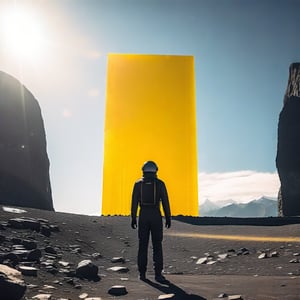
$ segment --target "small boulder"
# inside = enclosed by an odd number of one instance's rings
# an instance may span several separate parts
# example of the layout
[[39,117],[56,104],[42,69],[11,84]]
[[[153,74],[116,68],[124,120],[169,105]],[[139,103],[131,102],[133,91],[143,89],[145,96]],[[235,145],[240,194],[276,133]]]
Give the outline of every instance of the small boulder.
[[76,270],[76,276],[80,278],[82,278],[93,279],[98,277],[98,266],[94,265],[91,260],[84,260],[80,262],[79,262],[77,267]]
[[126,295],[128,293],[125,286],[119,285],[114,285],[116,286],[113,286],[109,289],[108,293],[112,295],[117,296]]

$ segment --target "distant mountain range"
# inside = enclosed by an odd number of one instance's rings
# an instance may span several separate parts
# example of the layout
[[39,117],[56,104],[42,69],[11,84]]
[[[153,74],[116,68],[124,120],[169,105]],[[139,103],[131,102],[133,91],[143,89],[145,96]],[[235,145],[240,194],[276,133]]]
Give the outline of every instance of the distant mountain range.
[[269,217],[274,216],[272,217],[278,216],[277,199],[264,197],[259,198],[261,199],[251,201],[247,203],[239,203],[235,201],[229,200],[218,202],[214,202],[207,200],[202,204],[200,204],[199,214],[200,216],[223,217],[225,216],[230,217]]

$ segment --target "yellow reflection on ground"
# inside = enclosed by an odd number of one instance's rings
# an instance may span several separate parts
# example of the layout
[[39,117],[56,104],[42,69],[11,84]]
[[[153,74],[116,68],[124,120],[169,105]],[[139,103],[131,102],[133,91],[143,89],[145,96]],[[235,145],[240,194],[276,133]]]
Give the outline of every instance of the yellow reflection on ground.
[[300,237],[294,237],[290,236],[286,237],[281,237],[259,236],[253,236],[231,235],[212,234],[192,233],[187,233],[189,232],[184,233],[166,232],[165,235],[179,237],[197,238],[204,239],[213,239],[224,240],[245,241],[266,242],[300,242]]

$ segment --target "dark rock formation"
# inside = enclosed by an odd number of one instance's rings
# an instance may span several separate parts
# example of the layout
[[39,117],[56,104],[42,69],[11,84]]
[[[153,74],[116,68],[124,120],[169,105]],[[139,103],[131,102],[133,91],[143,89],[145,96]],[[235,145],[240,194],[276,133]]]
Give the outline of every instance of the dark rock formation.
[[17,80],[9,75],[0,71],[0,204],[43,209],[48,210],[53,210],[53,206],[49,175],[49,162],[46,150],[46,139],[43,121],[39,104],[32,94]]
[[281,184],[279,195],[279,214],[285,216],[300,216],[300,63],[294,63],[290,65],[289,74],[289,78],[286,93],[284,97],[284,105],[279,117],[277,151],[276,164]]

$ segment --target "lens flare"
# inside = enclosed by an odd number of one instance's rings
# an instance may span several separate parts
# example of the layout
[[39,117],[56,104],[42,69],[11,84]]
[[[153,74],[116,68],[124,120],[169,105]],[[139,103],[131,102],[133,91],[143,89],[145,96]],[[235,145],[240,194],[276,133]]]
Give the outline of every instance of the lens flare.
[[2,13],[2,31],[4,46],[7,52],[15,58],[21,61],[37,61],[42,58],[45,53],[46,45],[46,41],[43,27],[42,22],[38,17],[37,13],[28,9],[19,7],[13,7],[13,8]]

